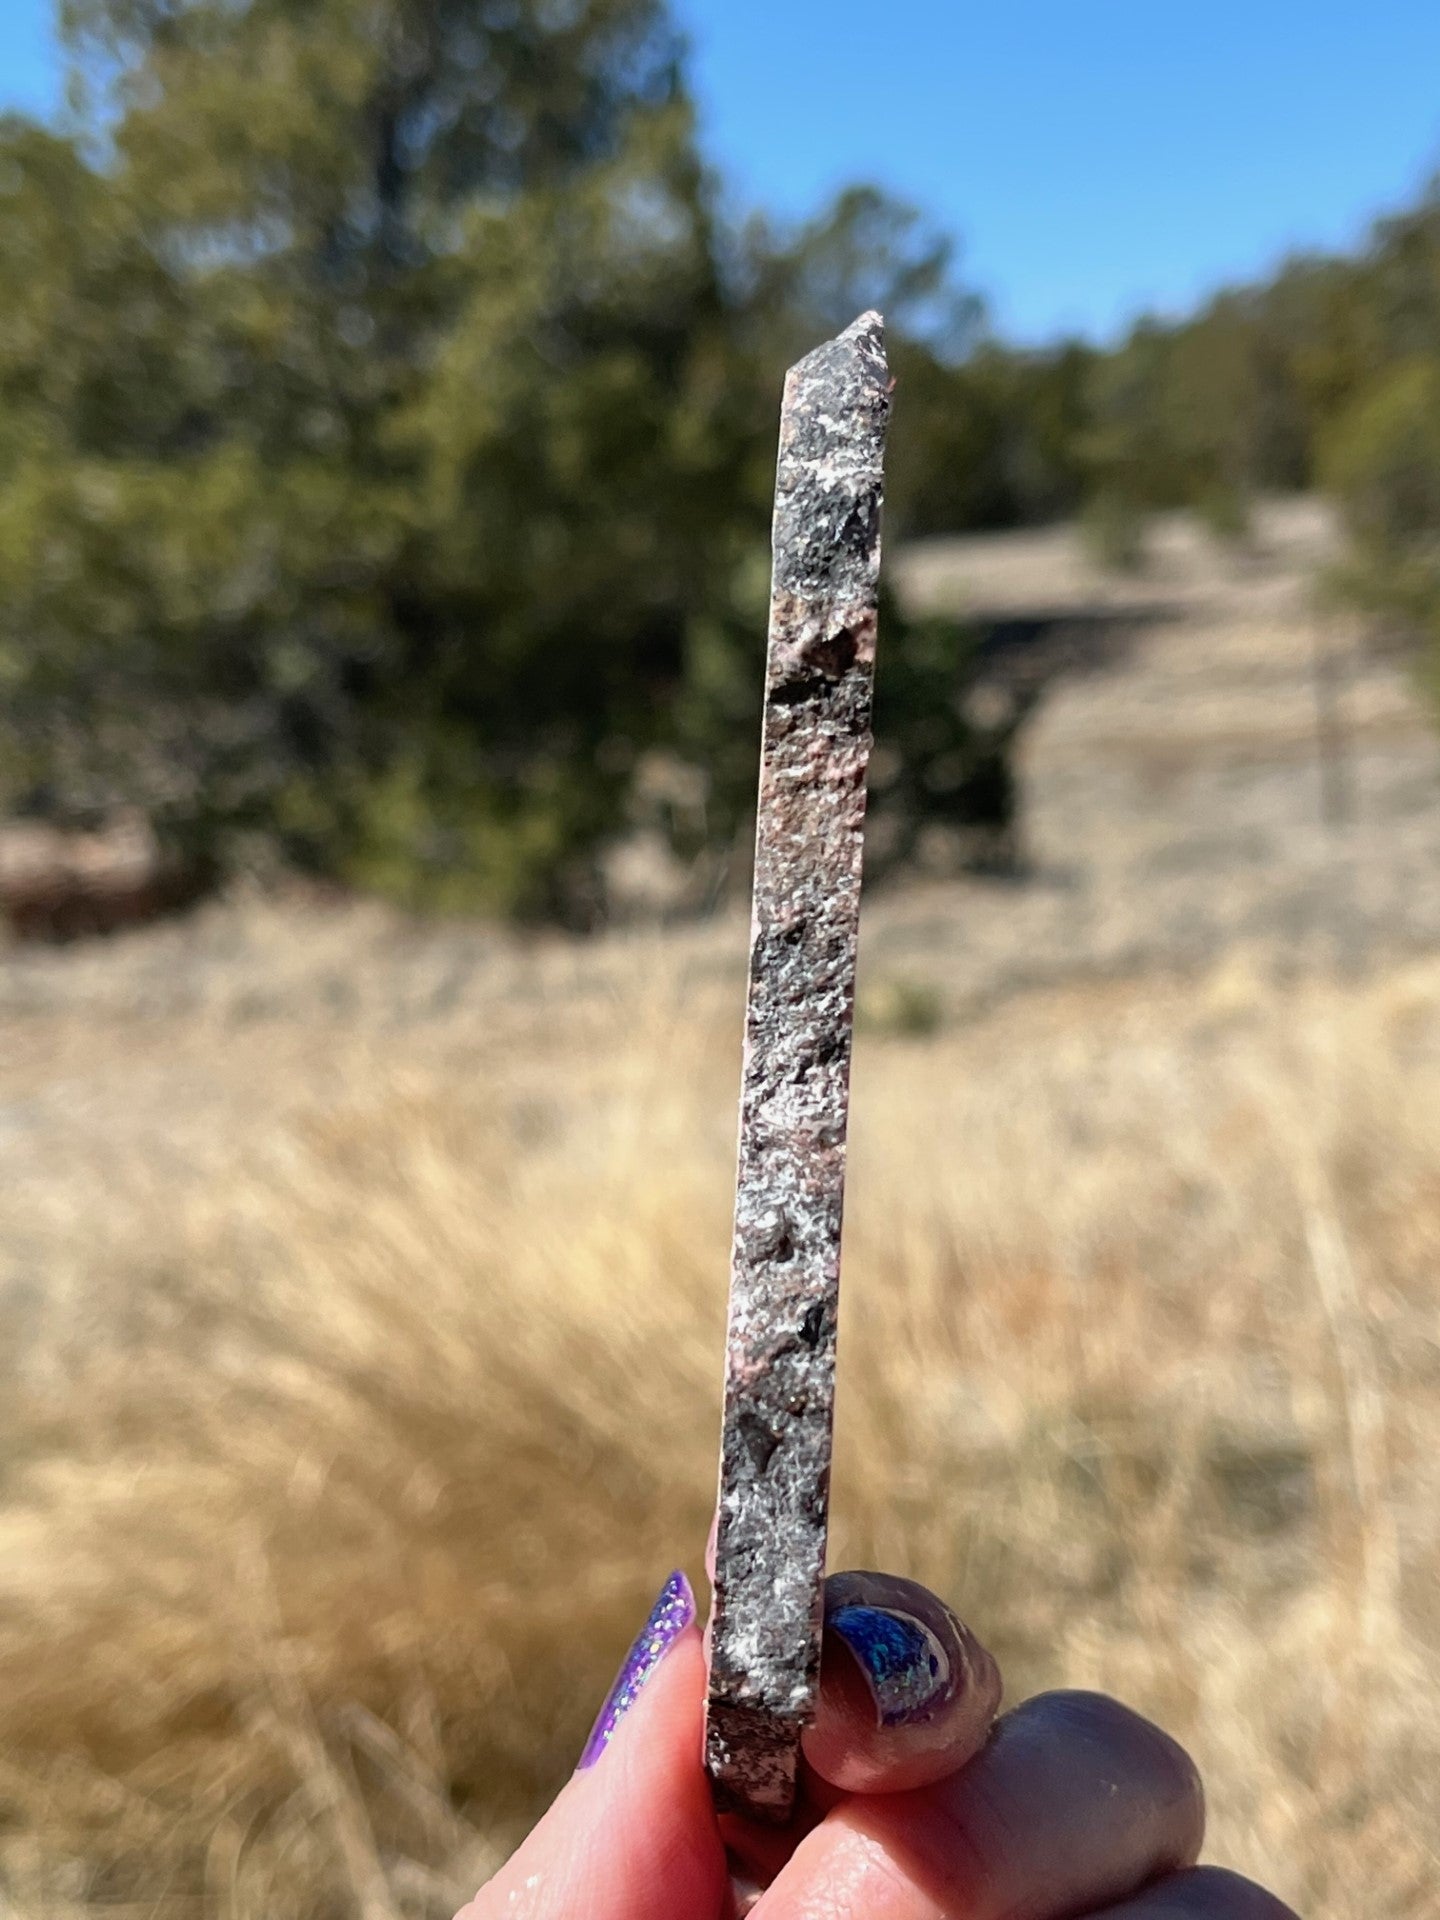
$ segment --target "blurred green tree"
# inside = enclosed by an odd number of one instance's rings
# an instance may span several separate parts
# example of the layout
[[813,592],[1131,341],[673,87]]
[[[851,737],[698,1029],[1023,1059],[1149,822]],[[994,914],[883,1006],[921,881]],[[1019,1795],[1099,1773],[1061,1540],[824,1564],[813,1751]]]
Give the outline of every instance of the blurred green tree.
[[1345,599],[1375,616],[1391,635],[1420,644],[1422,669],[1432,694],[1440,700],[1440,355],[1433,353],[1400,361],[1381,378],[1369,383],[1332,429],[1326,456],[1326,477],[1342,509],[1350,537],[1350,550],[1331,581]]
[[[777,376],[789,355],[872,299],[932,330],[951,294],[946,253],[906,210],[859,191],[795,239],[723,229],[696,145],[674,29],[656,0],[61,0],[73,119],[65,136],[11,119],[0,136],[0,670],[9,704],[9,792],[76,809],[138,799],[169,840],[222,863],[251,835],[305,864],[422,903],[590,918],[598,906],[597,854],[634,819],[637,772],[665,753],[704,766],[707,804],[669,815],[677,842],[723,840],[750,806]],[[951,755],[966,741],[959,659]]]
[[67,0],[61,15],[84,121],[72,144],[14,126],[5,137],[4,305],[29,304],[34,324],[0,348],[0,388],[24,396],[6,430],[0,557],[10,679],[49,770],[84,761],[97,795],[122,783],[175,831],[205,840],[250,825],[278,835],[290,854],[402,892],[524,909],[577,909],[583,855],[619,818],[627,764],[655,733],[693,614],[718,603],[746,501],[747,436],[728,373],[709,207],[668,22],[653,1],[250,0]]
[[[1244,537],[1254,496],[1333,480],[1354,535],[1348,586],[1395,624],[1431,632],[1430,372],[1440,338],[1440,188],[1377,228],[1352,258],[1302,257],[1172,323],[1146,319],[1113,348],[1007,346],[957,282],[952,245],[913,209],[857,187],[799,230],[730,222],[698,151],[677,38],[663,0],[59,0],[71,105],[56,127],[0,119],[0,803],[83,813],[138,801],[172,847],[221,866],[253,847],[416,903],[593,919],[607,844],[649,823],[686,854],[727,849],[751,808],[778,375],[802,350],[870,304],[886,310],[900,389],[886,512],[889,539],[1081,516],[1100,551],[1133,563],[1149,511],[1190,505],[1226,540]],[[969,723],[979,640],[908,624],[890,611],[878,693],[880,846],[913,847],[926,816],[954,826],[1010,806],[1004,734]]]

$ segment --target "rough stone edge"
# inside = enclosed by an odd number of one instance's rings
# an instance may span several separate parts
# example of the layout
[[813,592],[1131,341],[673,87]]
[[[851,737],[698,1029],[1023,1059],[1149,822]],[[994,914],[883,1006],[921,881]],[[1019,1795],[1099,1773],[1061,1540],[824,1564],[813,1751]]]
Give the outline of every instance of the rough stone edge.
[[[869,755],[884,442],[890,391],[879,315],[867,314],[802,360],[787,376],[777,472],[772,593],[740,1139],[705,1757],[718,1807],[780,1824],[792,1811],[801,1734],[812,1713],[818,1683],[834,1374],[834,1342],[865,775]],[[789,1148],[767,1136],[766,1114],[788,1097],[792,1078],[815,1095],[808,1106],[799,1092]],[[783,1188],[800,1180],[799,1225],[766,1185]],[[794,1282],[772,1282],[771,1269],[789,1260],[800,1270]],[[775,942],[797,942],[789,979]]]

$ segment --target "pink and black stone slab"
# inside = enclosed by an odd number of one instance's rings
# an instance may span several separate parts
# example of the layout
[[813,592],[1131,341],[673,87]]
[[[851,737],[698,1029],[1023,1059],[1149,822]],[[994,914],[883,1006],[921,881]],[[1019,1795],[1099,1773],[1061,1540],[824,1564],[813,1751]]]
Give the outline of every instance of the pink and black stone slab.
[[783,400],[773,536],[774,562],[759,801],[710,1654],[705,1758],[719,1805],[774,1824],[792,1811],[801,1731],[811,1716],[818,1681],[830,1463],[847,1105],[875,645],[883,457],[891,390],[880,316],[868,312],[789,371]]

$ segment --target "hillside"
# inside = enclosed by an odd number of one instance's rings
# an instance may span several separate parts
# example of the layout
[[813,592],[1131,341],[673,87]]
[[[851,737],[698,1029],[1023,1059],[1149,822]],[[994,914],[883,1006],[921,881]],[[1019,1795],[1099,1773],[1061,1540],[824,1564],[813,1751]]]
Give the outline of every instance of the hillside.
[[954,992],[1078,972],[1197,966],[1240,950],[1286,969],[1425,948],[1440,938],[1440,750],[1403,664],[1367,654],[1350,626],[1314,612],[1313,575],[1333,544],[1326,512],[1317,502],[1272,502],[1257,515],[1253,553],[1230,556],[1179,515],[1159,521],[1145,574],[1119,583],[1090,569],[1072,530],[933,543],[903,556],[898,569],[914,602],[1001,618],[1048,657],[1044,694],[1022,742],[1023,839],[1032,877],[1023,888],[967,888],[963,903],[897,906],[883,936],[886,948],[943,954]]

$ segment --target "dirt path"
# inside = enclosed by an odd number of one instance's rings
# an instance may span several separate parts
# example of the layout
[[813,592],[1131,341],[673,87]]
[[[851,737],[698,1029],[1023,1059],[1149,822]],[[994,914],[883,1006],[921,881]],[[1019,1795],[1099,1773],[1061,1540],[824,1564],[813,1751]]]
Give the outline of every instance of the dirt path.
[[930,544],[901,558],[902,582],[914,603],[1031,626],[1060,663],[1022,740],[1023,838],[1033,877],[1026,886],[934,888],[876,917],[874,953],[949,955],[953,989],[989,993],[1037,979],[1162,967],[1192,969],[1238,950],[1281,969],[1360,962],[1440,942],[1440,749],[1404,667],[1366,654],[1352,629],[1314,613],[1313,576],[1333,545],[1323,508],[1306,501],[1273,503],[1258,514],[1252,554],[1228,556],[1179,516],[1158,524],[1150,566],[1133,580],[1107,580],[1088,568],[1072,530]]

